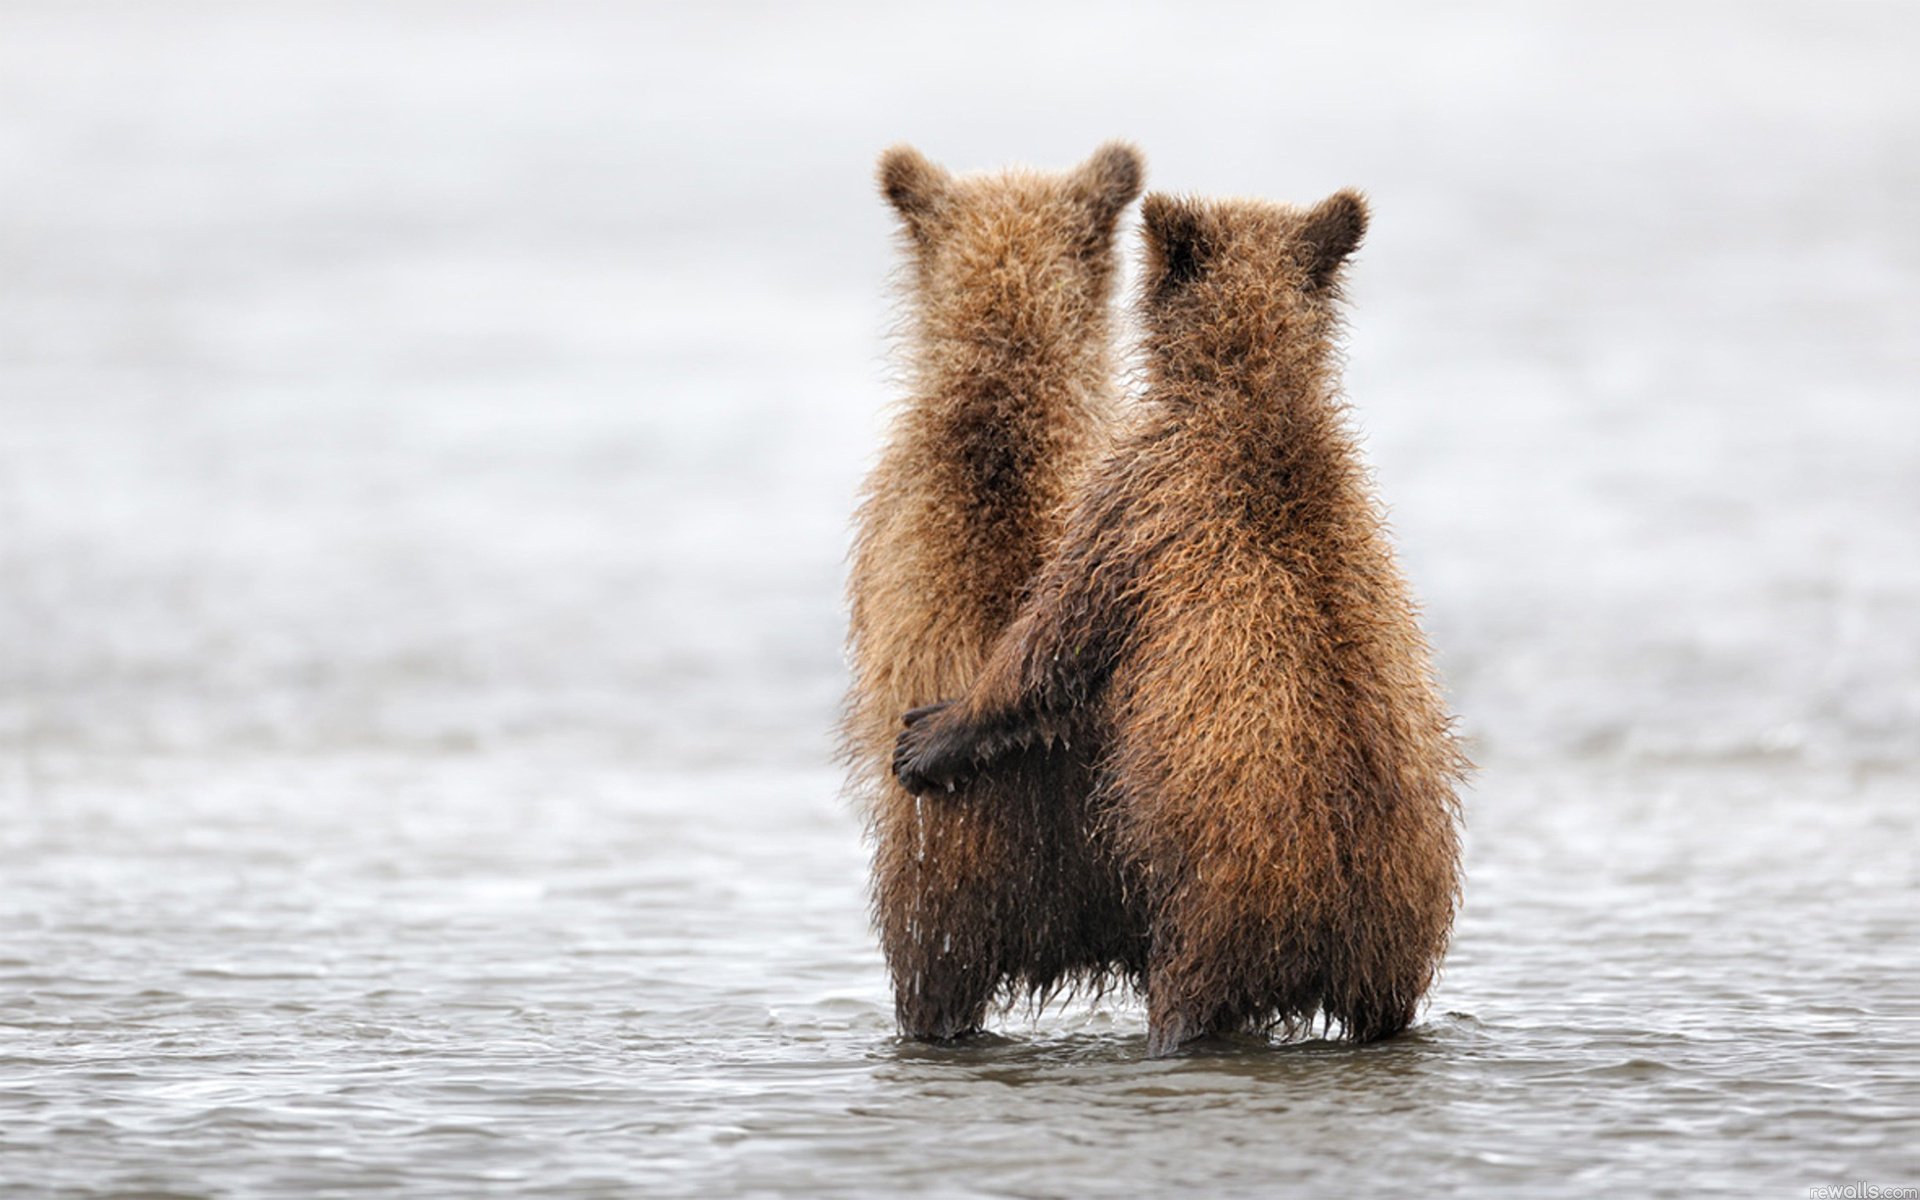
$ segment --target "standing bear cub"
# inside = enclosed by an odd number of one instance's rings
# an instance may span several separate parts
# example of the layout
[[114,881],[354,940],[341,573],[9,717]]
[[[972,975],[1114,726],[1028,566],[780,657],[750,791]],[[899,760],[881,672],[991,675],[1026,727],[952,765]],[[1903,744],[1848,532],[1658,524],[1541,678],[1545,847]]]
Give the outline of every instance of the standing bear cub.
[[879,163],[880,188],[901,219],[907,265],[909,392],[859,506],[849,585],[852,684],[841,734],[855,793],[865,807],[873,850],[872,901],[903,1034],[941,1040],[977,1031],[995,999],[1044,998],[1056,989],[1144,968],[1144,916],[1130,910],[1110,853],[1095,836],[1087,765],[1067,754],[1012,758],[978,789],[982,803],[970,807],[924,804],[895,784],[888,767],[901,711],[960,691],[974,679],[1059,533],[1065,504],[1110,433],[1114,396],[1109,313],[1117,272],[1115,232],[1121,212],[1142,190],[1143,164],[1133,148],[1109,143],[1077,169],[1060,175],[1021,171],[954,177],[907,147],[890,150]]
[[1091,757],[1119,852],[1145,893],[1150,933],[1146,979],[1150,1054],[1164,1055],[1197,1036],[1238,1031],[1303,1030],[1320,1017],[1357,1042],[1390,1036],[1409,1024],[1445,950],[1457,898],[1456,784],[1465,772],[1406,586],[1396,568],[1338,392],[1335,348],[1341,267],[1364,233],[1368,213],[1359,195],[1341,192],[1309,210],[1247,201],[1202,202],[1150,195],[1142,209],[1149,261],[1141,301],[1149,373],[1143,412],[1081,489],[1058,548],[976,680],[953,701],[908,712],[894,762],[904,787],[952,810],[994,820],[1002,765],[1060,737]]

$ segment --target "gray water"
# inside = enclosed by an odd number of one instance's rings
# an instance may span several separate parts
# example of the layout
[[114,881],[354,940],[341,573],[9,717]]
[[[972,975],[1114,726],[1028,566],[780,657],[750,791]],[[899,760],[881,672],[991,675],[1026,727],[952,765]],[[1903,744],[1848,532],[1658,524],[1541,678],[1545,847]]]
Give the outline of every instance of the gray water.
[[[45,3],[0,5],[0,1195],[1280,1194],[1799,1195],[1826,1184],[1920,1185],[1920,339],[1920,10],[1894,3],[1387,7],[973,6],[964,13],[762,6]],[[1142,1013],[1123,996],[1005,1017],[992,1036],[956,1049],[898,1042],[865,912],[859,823],[839,799],[828,734],[842,680],[838,591],[851,497],[883,428],[890,226],[868,175],[878,148],[905,137],[954,166],[1071,162],[1115,134],[1141,143],[1156,187],[1310,199],[1350,183],[1370,190],[1376,222],[1355,268],[1348,388],[1480,772],[1468,800],[1468,896],[1448,968],[1415,1030],[1384,1046],[1209,1044],[1173,1061],[1145,1061]]]

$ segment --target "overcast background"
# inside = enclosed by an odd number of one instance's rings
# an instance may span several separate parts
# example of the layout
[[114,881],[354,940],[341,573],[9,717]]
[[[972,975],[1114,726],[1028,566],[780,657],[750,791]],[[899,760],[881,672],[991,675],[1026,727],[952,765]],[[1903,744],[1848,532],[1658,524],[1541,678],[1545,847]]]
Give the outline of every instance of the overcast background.
[[1354,275],[1350,392],[1467,725],[1485,752],[1911,754],[1916,744],[1920,351],[1920,108],[1914,10],[1900,5],[1610,5],[1536,22],[1488,5],[1439,22],[1389,8],[972,6],[965,13],[777,5],[6,5],[0,48],[0,739],[17,748],[129,751],[503,746],[558,739],[671,761],[819,756],[836,689],[844,524],[884,406],[890,217],[869,183],[877,149],[904,138],[953,168],[1073,163],[1108,136],[1144,147],[1154,188],[1309,200],[1346,184],[1369,190],[1377,218]]

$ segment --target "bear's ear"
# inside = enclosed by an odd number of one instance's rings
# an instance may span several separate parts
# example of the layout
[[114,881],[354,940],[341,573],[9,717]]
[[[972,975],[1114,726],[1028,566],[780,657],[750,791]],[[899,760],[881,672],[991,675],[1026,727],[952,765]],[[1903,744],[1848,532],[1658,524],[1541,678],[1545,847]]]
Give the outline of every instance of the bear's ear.
[[1208,268],[1214,249],[1198,202],[1161,193],[1152,193],[1142,203],[1142,225],[1148,256],[1144,280],[1148,296],[1162,297],[1200,277]]
[[883,194],[916,236],[924,236],[927,219],[940,207],[950,187],[951,175],[908,145],[895,145],[883,153],[878,164],[877,177]]
[[1318,204],[1308,213],[1297,235],[1296,254],[1307,274],[1309,285],[1314,288],[1325,287],[1359,244],[1366,230],[1369,217],[1366,201],[1357,191],[1342,190]]
[[1115,141],[1101,145],[1088,160],[1072,172],[1071,181],[1075,194],[1085,201],[1101,224],[1110,226],[1123,208],[1138,197],[1144,185],[1145,163],[1140,151],[1128,144]]

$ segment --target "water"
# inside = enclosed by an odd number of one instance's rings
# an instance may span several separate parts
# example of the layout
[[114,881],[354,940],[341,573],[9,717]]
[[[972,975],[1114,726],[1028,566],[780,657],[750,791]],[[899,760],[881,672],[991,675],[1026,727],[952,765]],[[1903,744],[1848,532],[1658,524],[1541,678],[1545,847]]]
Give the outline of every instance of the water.
[[[1920,1185],[1919,555],[1919,85],[1907,77],[1920,22],[1901,6],[1475,7],[1441,24],[1415,5],[1326,13],[1138,8],[723,15],[604,5],[60,5],[0,8],[0,1014],[0,1195],[1269,1194],[1286,1190],[1793,1195],[1822,1184]],[[837,587],[852,491],[878,436],[889,224],[867,181],[873,153],[900,136],[961,167],[1019,157],[1063,165],[1114,133],[1142,143],[1155,186],[1307,197],[1362,183],[1377,217],[1356,269],[1349,388],[1481,772],[1468,801],[1468,899],[1447,971],[1413,1032],[1384,1046],[1209,1044],[1176,1061],[1145,1061],[1143,1016],[1123,997],[1010,1017],[961,1049],[898,1043],[862,902],[863,853],[826,752],[841,676]],[[1164,52],[1210,26],[1234,31],[1200,56]]]

